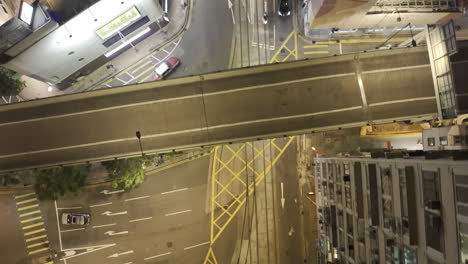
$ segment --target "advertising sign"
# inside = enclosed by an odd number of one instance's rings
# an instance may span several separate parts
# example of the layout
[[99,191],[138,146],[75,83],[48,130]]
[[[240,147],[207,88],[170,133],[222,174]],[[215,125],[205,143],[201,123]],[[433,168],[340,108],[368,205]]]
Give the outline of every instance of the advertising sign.
[[102,27],[95,31],[102,39],[108,38],[131,23],[141,17],[141,13],[137,10],[135,6],[125,12]]

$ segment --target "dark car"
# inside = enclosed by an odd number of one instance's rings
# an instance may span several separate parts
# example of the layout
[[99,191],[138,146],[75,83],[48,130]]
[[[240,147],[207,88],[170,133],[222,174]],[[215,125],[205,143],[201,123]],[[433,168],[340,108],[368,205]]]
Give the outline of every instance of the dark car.
[[278,11],[278,15],[281,16],[289,16],[291,14],[291,10],[290,9],[288,0],[280,0],[279,8]]
[[86,213],[62,213],[62,224],[65,225],[89,225],[90,221],[90,215]]
[[156,67],[152,75],[154,81],[155,80],[159,80],[163,79],[167,76],[180,64],[180,60],[177,58],[173,56],[171,56],[164,61]]

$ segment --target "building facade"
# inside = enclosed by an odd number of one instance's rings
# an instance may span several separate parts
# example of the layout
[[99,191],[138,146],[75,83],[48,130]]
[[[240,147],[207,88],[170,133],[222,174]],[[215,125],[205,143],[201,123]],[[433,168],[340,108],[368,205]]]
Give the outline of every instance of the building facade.
[[401,263],[410,264],[419,263],[423,264],[444,263],[468,263],[468,161],[409,159],[334,158],[316,158],[316,196],[319,220],[318,227],[320,233],[318,243],[320,254],[320,263]]

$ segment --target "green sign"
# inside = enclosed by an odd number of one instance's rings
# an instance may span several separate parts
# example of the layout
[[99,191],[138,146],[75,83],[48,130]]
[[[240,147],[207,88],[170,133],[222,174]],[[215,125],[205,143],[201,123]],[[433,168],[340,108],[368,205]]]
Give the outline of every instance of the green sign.
[[128,10],[113,20],[97,30],[96,31],[97,34],[103,39],[104,39],[112,35],[121,29],[128,25],[133,21],[141,17],[141,15],[137,9],[135,8],[137,7],[132,7],[132,8]]

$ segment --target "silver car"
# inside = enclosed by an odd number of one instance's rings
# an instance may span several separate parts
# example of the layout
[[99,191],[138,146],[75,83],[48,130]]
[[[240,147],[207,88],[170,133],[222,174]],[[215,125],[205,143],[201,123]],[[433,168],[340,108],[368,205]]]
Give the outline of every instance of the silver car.
[[63,226],[64,225],[89,225],[90,221],[90,215],[86,213],[62,213],[62,217],[61,217]]

